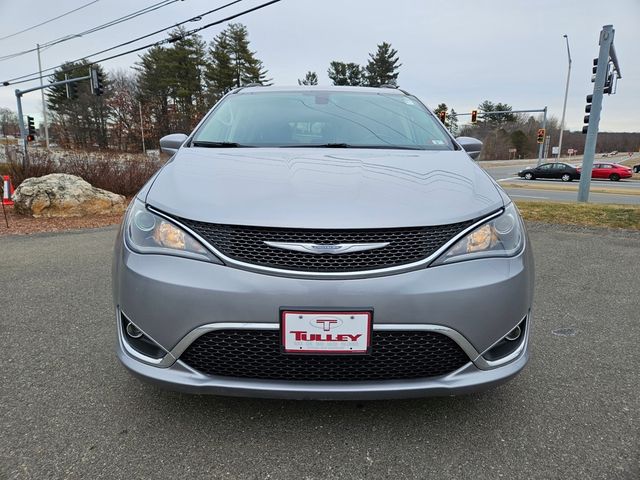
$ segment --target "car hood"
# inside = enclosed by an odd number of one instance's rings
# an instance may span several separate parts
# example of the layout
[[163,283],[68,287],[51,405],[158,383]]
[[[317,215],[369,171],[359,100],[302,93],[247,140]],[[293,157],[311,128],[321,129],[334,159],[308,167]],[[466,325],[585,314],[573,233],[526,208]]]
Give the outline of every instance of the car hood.
[[494,181],[462,151],[426,151],[355,149],[249,148],[232,149],[182,148],[160,172],[148,192],[146,200],[148,204],[171,215],[209,223],[306,228],[376,228],[435,225],[453,223],[480,217],[501,208],[505,202]]

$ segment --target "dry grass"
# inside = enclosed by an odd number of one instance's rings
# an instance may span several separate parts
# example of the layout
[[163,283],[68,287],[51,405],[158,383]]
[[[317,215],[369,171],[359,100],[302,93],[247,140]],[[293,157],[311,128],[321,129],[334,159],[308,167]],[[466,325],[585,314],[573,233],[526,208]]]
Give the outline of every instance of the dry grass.
[[[505,189],[511,189],[518,188],[523,189],[540,190],[567,191],[576,192],[579,187],[579,182],[567,183],[551,183],[545,182],[537,183],[534,181],[529,182],[522,182],[518,183],[512,182],[499,182],[500,186]],[[595,193],[620,194],[623,195],[640,195],[640,189],[630,188],[615,188],[607,187],[605,182],[591,182],[590,192]]]
[[640,230],[640,206],[626,205],[594,204],[581,204],[554,202],[515,201],[525,221],[535,221],[556,224],[561,224],[592,227],[610,228],[634,230]]

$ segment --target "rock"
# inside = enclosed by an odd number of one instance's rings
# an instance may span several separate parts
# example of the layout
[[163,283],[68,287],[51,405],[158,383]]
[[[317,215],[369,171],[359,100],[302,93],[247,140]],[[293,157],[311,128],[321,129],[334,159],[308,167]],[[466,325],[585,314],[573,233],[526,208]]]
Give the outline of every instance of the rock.
[[79,217],[89,215],[116,214],[124,212],[126,208],[126,200],[124,196],[94,187],[80,177],[66,174],[51,174],[40,177],[31,178],[24,180],[15,191],[13,196],[14,208],[17,213],[39,217]]

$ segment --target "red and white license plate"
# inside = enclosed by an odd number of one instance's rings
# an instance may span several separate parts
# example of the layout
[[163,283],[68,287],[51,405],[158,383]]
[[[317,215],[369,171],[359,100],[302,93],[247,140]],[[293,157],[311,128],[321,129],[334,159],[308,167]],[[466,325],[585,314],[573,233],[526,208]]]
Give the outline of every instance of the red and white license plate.
[[342,311],[334,312],[290,311],[282,311],[281,333],[284,353],[345,354],[365,354],[369,352],[372,326],[372,313],[368,311]]

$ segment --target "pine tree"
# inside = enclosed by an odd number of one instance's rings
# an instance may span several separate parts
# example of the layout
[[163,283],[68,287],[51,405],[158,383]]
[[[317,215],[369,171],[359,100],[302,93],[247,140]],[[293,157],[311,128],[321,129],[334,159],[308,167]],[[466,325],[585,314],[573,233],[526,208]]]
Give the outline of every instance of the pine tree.
[[303,79],[298,79],[298,84],[301,85],[318,85],[318,78],[316,73],[309,70]]
[[[75,82],[75,86],[69,85],[50,87],[47,93],[47,104],[49,109],[53,114],[53,123],[57,124],[55,129],[58,133],[58,141],[61,145],[83,148],[92,148],[96,146],[106,148],[108,144],[107,126],[109,115],[109,108],[106,101],[110,95],[109,88],[109,79],[100,65],[92,65],[102,73],[106,93],[102,96],[94,96],[91,91],[89,79]],[[90,67],[86,60],[78,63],[67,62],[53,72],[49,79],[51,83],[61,81],[70,78],[88,76]],[[77,91],[77,96],[69,99],[67,92]]]
[[332,61],[327,73],[334,85],[343,85],[359,86],[364,84],[364,71],[362,67],[355,63],[347,63],[335,61]]
[[403,65],[399,63],[399,59],[397,55],[397,50],[393,49],[389,43],[384,42],[378,45],[377,50],[375,54],[369,54],[370,58],[366,67],[366,83],[371,86],[392,85],[397,85],[397,79],[399,75],[399,67]]
[[266,84],[271,80],[267,78],[267,70],[263,67],[263,62],[256,58],[255,52],[251,51],[247,28],[243,24],[229,24],[226,29],[215,37],[211,43],[209,53],[209,60],[206,70],[207,85],[210,98],[213,102],[229,91],[240,86],[252,83]]
[[169,133],[190,131],[208,108],[204,93],[205,44],[199,36],[185,36],[182,28],[171,32],[173,40],[169,47],[153,47],[143,54],[134,68],[138,71],[138,88],[140,99],[151,118],[154,129],[150,134],[153,140]]
[[448,128],[452,135],[457,136],[459,127],[458,124],[458,120],[456,111],[452,108],[450,112],[447,113],[446,118]]

